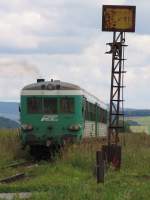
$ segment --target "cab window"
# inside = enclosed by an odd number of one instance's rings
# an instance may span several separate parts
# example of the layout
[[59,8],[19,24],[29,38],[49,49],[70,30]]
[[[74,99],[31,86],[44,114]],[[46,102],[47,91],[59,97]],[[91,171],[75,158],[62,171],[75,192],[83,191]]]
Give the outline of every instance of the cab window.
[[42,98],[38,97],[28,97],[27,100],[27,112],[31,114],[35,114],[42,113]]
[[61,98],[60,101],[60,112],[63,113],[74,113],[75,109],[74,100],[73,98]]
[[57,99],[55,98],[44,98],[44,113],[49,114],[57,114]]

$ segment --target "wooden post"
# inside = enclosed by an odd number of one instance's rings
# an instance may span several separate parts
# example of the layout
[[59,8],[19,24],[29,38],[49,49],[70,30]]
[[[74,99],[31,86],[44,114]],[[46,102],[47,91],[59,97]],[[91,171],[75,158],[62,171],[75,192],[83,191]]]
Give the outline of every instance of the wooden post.
[[97,183],[104,183],[104,162],[103,155],[102,151],[97,151],[96,154],[96,169]]

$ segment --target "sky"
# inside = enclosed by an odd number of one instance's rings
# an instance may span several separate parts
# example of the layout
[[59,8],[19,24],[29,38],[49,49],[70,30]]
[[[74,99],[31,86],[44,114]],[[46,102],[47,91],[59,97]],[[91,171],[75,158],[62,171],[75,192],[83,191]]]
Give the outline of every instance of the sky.
[[112,32],[101,32],[102,5],[112,4],[119,5],[136,5],[136,33],[126,33],[126,42],[129,46],[126,48],[125,55],[127,59],[125,63],[125,68],[127,72],[125,76],[125,83],[126,87],[124,93],[125,107],[132,108],[141,108],[150,109],[150,93],[148,89],[150,86],[150,28],[149,24],[150,16],[149,10],[150,6],[150,0],[90,0],[57,0],[53,1],[49,0],[0,0],[0,90],[0,101],[19,101],[21,89],[26,85],[35,82],[37,78],[45,78],[46,80],[55,79],[76,84],[85,89],[107,103],[109,102],[111,69],[111,55],[105,54],[107,48],[105,43],[112,42]]

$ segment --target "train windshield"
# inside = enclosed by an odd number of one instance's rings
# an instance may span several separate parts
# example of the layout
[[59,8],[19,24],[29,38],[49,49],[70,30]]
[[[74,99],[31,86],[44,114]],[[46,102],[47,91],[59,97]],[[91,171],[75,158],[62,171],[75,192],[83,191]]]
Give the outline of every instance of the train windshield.
[[[45,98],[39,97],[28,97],[27,100],[27,112],[30,114],[58,114],[58,106],[59,108],[59,112],[62,113],[66,114],[70,114],[75,112],[75,105],[74,98],[67,97],[63,97],[59,99],[58,99],[55,97],[50,98],[48,97],[43,97]],[[58,100],[59,102],[59,107],[58,104]]]
[[44,98],[44,113],[49,114],[57,114],[57,99],[55,98]]
[[65,98],[61,98],[60,101],[60,112],[63,113],[67,113],[65,114],[70,113],[74,113],[74,108],[75,110],[74,106],[75,108],[74,103],[74,99],[72,98],[63,97]]
[[42,98],[38,97],[28,97],[27,102],[27,107],[28,113],[32,114],[37,113],[35,114],[39,113],[42,113]]

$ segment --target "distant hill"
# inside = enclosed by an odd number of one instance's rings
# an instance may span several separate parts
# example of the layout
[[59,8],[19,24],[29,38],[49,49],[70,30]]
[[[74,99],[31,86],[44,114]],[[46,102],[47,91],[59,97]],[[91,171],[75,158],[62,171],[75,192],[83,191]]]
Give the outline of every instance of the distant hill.
[[17,123],[17,122],[10,119],[4,118],[5,117],[0,117],[0,128],[18,128],[19,127],[19,123]]
[[15,102],[0,102],[0,117],[8,118],[15,121],[19,122],[19,103]]
[[150,110],[148,109],[125,109],[125,111],[124,112],[126,117],[137,117],[150,116]]

